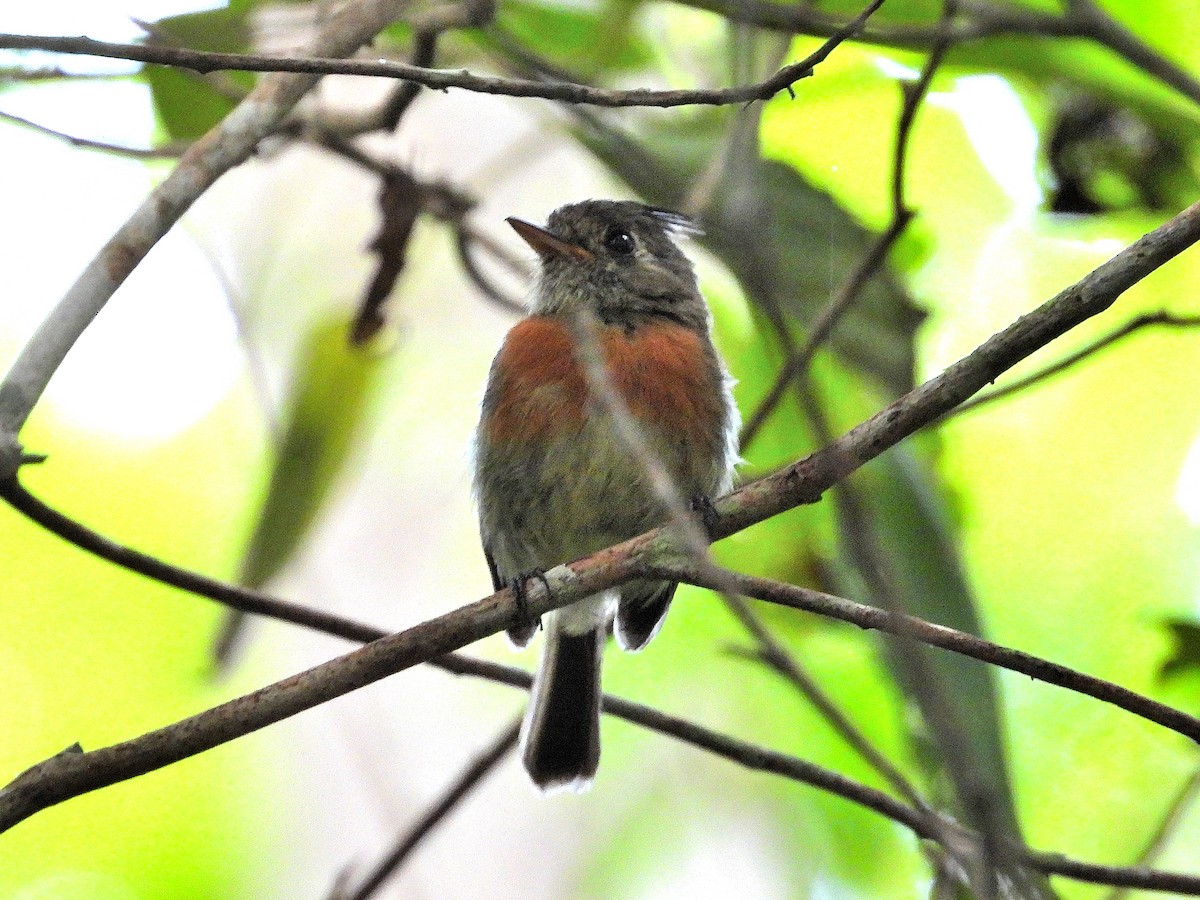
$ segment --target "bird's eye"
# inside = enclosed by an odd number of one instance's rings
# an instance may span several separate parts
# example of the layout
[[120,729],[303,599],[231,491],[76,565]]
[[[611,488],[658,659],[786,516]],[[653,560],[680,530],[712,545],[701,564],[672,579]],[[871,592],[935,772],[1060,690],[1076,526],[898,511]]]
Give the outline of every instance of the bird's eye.
[[624,255],[632,253],[636,246],[635,241],[630,233],[619,227],[613,227],[606,234],[603,242],[605,247],[615,253]]

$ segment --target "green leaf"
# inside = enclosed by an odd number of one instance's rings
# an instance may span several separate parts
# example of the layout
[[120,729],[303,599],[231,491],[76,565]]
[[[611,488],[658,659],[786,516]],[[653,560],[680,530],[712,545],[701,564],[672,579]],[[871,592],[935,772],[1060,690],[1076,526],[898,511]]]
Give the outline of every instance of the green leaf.
[[150,87],[156,111],[170,137],[176,140],[193,140],[203,135],[224,118],[236,105],[236,101],[218,92],[196,74],[166,67],[152,66],[145,69],[142,74]]
[[1170,655],[1160,667],[1159,674],[1160,679],[1168,679],[1200,670],[1200,622],[1181,618],[1169,618],[1163,623],[1172,638],[1173,646]]
[[[637,0],[604,0],[589,6],[527,0],[506,0],[498,5],[495,24],[503,32],[540,56],[587,76],[599,71],[622,71],[646,67],[656,57],[653,48],[633,25],[633,15],[639,7]],[[497,47],[496,42],[484,31],[477,34],[487,46]]]
[[267,493],[242,564],[241,581],[248,586],[258,587],[270,580],[292,556],[304,540],[363,436],[363,429],[377,391],[384,356],[376,349],[351,346],[348,324],[340,315],[316,322],[295,364],[296,376],[285,409],[283,439],[271,473]]
[[[156,111],[170,136],[178,140],[193,140],[204,134],[224,118],[237,104],[236,93],[250,89],[255,77],[249,72],[216,72],[211,78],[221,80],[217,83],[195,72],[164,66],[146,66],[142,74],[150,87]],[[250,48],[250,3],[240,2],[225,8],[165,18],[156,22],[150,43],[217,52],[248,52]]]
[[[890,565],[889,574],[908,613],[973,635],[985,632],[974,591],[969,585],[951,528],[944,489],[936,481],[928,457],[921,458],[906,447],[899,447],[873,461],[853,480],[858,496],[866,505],[880,550]],[[938,695],[952,706],[956,722],[969,746],[962,748],[946,747],[945,735],[929,735],[938,739],[931,761],[945,773],[950,767],[942,752],[968,752],[973,766],[972,785],[958,784],[958,789],[985,790],[992,821],[1015,833],[1019,831],[1005,747],[1005,727],[997,694],[997,676],[992,666],[955,654],[931,651],[924,653],[938,682],[933,691],[912,687],[903,674],[908,670],[901,656],[913,651],[906,643],[887,639],[893,672],[918,710]]]

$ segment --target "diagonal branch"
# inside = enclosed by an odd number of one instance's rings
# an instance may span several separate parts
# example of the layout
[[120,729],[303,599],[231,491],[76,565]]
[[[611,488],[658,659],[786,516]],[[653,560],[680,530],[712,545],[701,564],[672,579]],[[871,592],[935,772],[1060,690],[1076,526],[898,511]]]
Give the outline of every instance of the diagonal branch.
[[[827,791],[871,809],[911,830],[917,837],[927,840],[936,839],[928,817],[881,792],[804,761],[709,730],[702,726],[622,698],[604,695],[603,712],[700,748],[744,767],[773,774]],[[1057,853],[1014,848],[1030,866],[1048,875],[1059,875],[1090,883],[1163,891],[1200,896],[1200,876],[1154,870],[1143,867],[1114,867],[1079,861]],[[531,687],[533,677],[527,672],[497,663],[459,654],[451,654],[431,664],[453,674],[477,677],[523,689]],[[978,839],[964,832],[964,840],[974,841]]]
[[[834,793],[873,810],[908,828],[918,837],[929,840],[935,838],[924,815],[887,795],[802,760],[759,747],[707,729],[699,725],[625,699],[606,695],[602,704],[605,713],[695,746],[748,768],[771,773]],[[1091,883],[1200,895],[1200,876],[1158,871],[1142,867],[1114,867],[1078,861],[1057,853],[1018,849],[1031,867],[1050,875],[1059,875]],[[458,654],[452,654],[431,664],[453,674],[471,676],[524,689],[531,687],[532,676],[527,672],[497,663]]]
[[[864,43],[910,49],[926,48],[948,35],[955,44],[1005,36],[1087,39],[1110,50],[1137,68],[1195,102],[1200,104],[1200,80],[1185,68],[1152,48],[1091,0],[1067,3],[1067,10],[1061,15],[1037,9],[1029,5],[987,0],[961,0],[962,14],[952,23],[904,23],[865,28],[855,39]],[[740,22],[779,32],[826,36],[842,24],[837,17],[823,12],[813,4],[786,4],[763,0],[674,0],[681,5],[711,11],[731,22]]]
[[759,645],[757,653],[751,655],[760,659],[796,688],[818,712],[831,728],[907,802],[919,810],[929,812],[929,805],[909,779],[875,746],[850,717],[776,638],[749,606],[739,595],[731,593],[726,596],[726,604]]
[[[912,639],[1015,672],[1095,698],[1162,726],[1200,743],[1200,719],[1106,680],[1087,675],[1059,664],[943,625],[806,588],[735,573],[726,573],[734,582],[738,591],[750,597],[839,620],[858,626]],[[706,578],[688,573],[681,580],[704,587],[711,586]]]
[[[749,768],[768,772],[820,788],[872,809],[912,829],[920,838],[933,839],[927,815],[898,802],[885,794],[804,761],[713,732],[698,725],[621,698],[605,696],[603,712],[688,743]],[[1200,878],[1140,868],[1110,867],[1075,861],[1054,853],[1027,852],[1028,863],[1041,871],[1095,883],[1200,894]],[[888,613],[838,598],[759,579],[757,585],[743,578],[737,588],[748,594],[781,603],[786,593],[794,594],[784,605],[811,610],[866,627],[875,627],[871,617]],[[262,613],[353,640],[366,641],[382,638],[386,633],[381,629],[332,616],[323,625],[315,625],[302,608],[229,585],[229,594],[245,594],[258,602]],[[502,664],[452,653],[429,661],[431,665],[453,674],[477,677],[528,690],[533,680],[530,673]],[[906,617],[908,624],[929,628],[933,634],[949,640],[953,631]],[[77,744],[35,769],[82,754]],[[992,646],[998,655],[986,661],[1013,667],[1004,656],[1007,650]],[[961,637],[973,645],[988,648],[988,642],[965,635]],[[3,826],[4,793],[0,793],[0,826]],[[1080,681],[1108,684],[1076,673]],[[1045,662],[1022,654],[1022,658],[1043,666]],[[914,630],[907,635],[920,640],[926,638]],[[1036,670],[1016,669],[1040,678]],[[867,614],[860,619],[855,616],[855,608]],[[938,645],[955,649],[949,641]]]
[[174,142],[153,148],[142,148],[108,142],[71,134],[54,129],[10,112],[0,111],[0,120],[24,127],[44,135],[52,137],[79,148],[96,150],[128,158],[144,160],[151,159],[177,159],[186,150],[186,145]]
[[415,849],[511,751],[517,745],[521,723],[520,717],[497,737],[461,774],[438,801],[425,812],[409,831],[403,834],[390,851],[352,891],[335,888],[330,900],[366,900],[375,895],[385,882],[395,874]]
[[[1200,795],[1200,769],[1197,769],[1188,777],[1180,788],[1137,859],[1136,865],[1140,867],[1148,866],[1164,851],[1185,821],[1195,802]],[[1128,900],[1130,886],[1122,885],[1110,893],[1104,900]]]
[[[527,585],[525,610],[520,611],[509,588],[214,708],[120,744],[85,753],[69,752],[34,766],[0,791],[0,829],[7,828],[40,810],[77,795],[149,772],[249,733],[416,664],[429,661],[507,627],[521,614],[537,616],[638,577],[653,576],[698,582],[690,553],[679,545],[671,529],[657,529],[570,564],[557,566]],[[1198,202],[1140,239],[1076,283],[985,342],[973,352],[821,450],[779,472],[749,484],[715,503],[714,537],[726,537],[778,513],[818,499],[832,484],[922,427],[934,423],[997,376],[1072,327],[1108,308],[1124,290],[1200,239],[1200,206]],[[983,642],[971,645],[1005,658],[1017,671],[1046,672],[1060,681],[1102,690],[1107,700],[1200,741],[1200,720],[1098,679],[1087,679],[1053,664]],[[855,612],[849,602],[831,598],[849,622],[861,616],[868,627],[900,626],[896,633],[955,648],[981,639],[867,607]],[[0,490],[7,499],[20,495],[15,480],[0,481]],[[765,588],[738,575],[739,590],[750,595]]]

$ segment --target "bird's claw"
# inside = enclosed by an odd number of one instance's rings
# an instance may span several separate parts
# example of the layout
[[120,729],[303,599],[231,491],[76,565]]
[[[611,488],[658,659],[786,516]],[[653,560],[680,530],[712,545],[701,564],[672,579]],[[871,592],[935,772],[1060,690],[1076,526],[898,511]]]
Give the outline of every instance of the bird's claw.
[[542,627],[540,617],[532,616],[528,607],[527,594],[527,581],[534,579],[540,580],[547,592],[552,591],[543,569],[537,568],[528,571],[523,572],[512,578],[509,585],[513,594],[516,607],[516,625],[521,626],[535,625],[538,630]]

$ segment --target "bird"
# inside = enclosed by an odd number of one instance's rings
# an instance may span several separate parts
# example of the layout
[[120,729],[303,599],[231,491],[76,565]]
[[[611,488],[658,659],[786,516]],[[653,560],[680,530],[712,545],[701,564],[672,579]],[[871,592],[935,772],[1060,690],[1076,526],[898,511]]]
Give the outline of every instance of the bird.
[[[629,200],[585,200],[556,208],[543,227],[510,216],[506,221],[539,257],[529,313],[509,330],[489,370],[474,447],[474,486],[482,545],[496,591],[511,586],[521,607],[525,582],[558,564],[570,562],[664,524],[670,515],[665,500],[653,488],[645,465],[615,431],[612,413],[593,395],[577,349],[578,316],[590,316],[607,380],[683,500],[702,512],[731,488],[737,457],[738,412],[732,394],[733,381],[711,338],[711,313],[699,288],[692,264],[675,241],[700,230],[683,214]],[[527,646],[544,623],[545,640],[521,731],[521,759],[533,783],[545,792],[586,789],[594,779],[600,756],[601,659],[610,628],[622,650],[640,651],[660,629],[677,586],[670,581],[636,580],[546,614],[545,621],[516,621],[506,632],[517,648]]]

